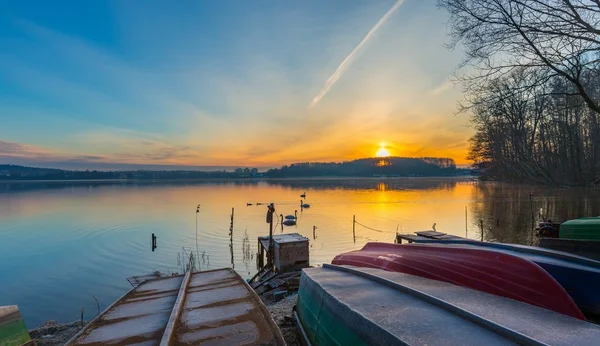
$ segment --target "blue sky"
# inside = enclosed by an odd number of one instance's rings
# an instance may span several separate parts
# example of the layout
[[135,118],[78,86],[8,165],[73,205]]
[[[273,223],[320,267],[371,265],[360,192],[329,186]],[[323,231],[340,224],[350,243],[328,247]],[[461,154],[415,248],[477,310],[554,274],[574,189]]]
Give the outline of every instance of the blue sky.
[[383,141],[394,156],[450,156],[463,163],[470,131],[465,116],[454,116],[457,101],[463,96],[448,80],[461,58],[461,52],[446,50],[446,14],[435,6],[435,0],[375,1],[326,1],[0,1],[0,163],[10,163],[91,168],[113,164],[243,166],[274,166],[295,161],[337,161],[373,155]]

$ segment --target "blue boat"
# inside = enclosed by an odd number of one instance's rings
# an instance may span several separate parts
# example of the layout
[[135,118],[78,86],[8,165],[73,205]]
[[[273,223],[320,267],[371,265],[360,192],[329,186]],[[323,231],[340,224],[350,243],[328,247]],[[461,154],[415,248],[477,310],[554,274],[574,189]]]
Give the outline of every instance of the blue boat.
[[420,244],[438,245],[469,248],[483,248],[517,256],[528,259],[542,267],[562,285],[582,311],[586,314],[596,316],[600,315],[600,262],[594,260],[564,252],[529,246],[510,244],[483,242],[472,240],[415,240]]
[[413,275],[376,269],[324,264],[321,268],[303,269],[295,314],[296,321],[307,344],[316,346],[327,345],[524,345],[597,345],[600,338],[600,326],[522,302],[456,285]]

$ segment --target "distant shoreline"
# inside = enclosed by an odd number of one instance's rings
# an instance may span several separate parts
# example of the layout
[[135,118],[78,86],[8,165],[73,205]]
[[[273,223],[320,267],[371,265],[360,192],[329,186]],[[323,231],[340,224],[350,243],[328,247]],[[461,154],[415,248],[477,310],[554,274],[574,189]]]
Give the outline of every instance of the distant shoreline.
[[205,182],[224,181],[222,182],[251,181],[257,182],[264,181],[295,181],[334,180],[392,180],[435,179],[475,180],[478,176],[466,175],[457,175],[455,176],[427,176],[413,177],[405,176],[383,177],[347,176],[330,176],[298,177],[272,178],[263,177],[257,178],[200,178],[178,179],[63,179],[39,180],[17,179],[0,179],[0,184],[5,183],[73,183],[131,183],[150,182],[152,183],[165,182],[169,183],[174,182]]

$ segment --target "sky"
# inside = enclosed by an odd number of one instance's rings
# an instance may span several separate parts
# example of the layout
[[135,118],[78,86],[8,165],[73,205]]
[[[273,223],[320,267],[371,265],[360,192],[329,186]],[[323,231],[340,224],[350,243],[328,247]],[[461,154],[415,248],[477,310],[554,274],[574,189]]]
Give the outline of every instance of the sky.
[[63,168],[117,168],[129,165],[164,166],[239,166],[272,167],[303,161],[341,161],[374,156],[382,142],[393,156],[422,156],[453,157],[458,164],[466,163],[468,140],[471,134],[467,115],[456,115],[457,104],[463,97],[460,87],[452,84],[451,77],[462,58],[461,50],[451,51],[444,45],[449,42],[446,13],[435,6],[435,0],[193,1],[0,1],[0,162]]

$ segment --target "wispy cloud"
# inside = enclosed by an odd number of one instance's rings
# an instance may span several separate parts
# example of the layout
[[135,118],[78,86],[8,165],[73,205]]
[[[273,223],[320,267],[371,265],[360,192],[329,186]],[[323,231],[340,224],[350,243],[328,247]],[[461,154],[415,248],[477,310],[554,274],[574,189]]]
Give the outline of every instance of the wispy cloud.
[[444,80],[444,81],[431,90],[430,93],[432,95],[437,95],[442,93],[454,87],[454,83],[450,80]]
[[398,0],[371,29],[358,45],[354,49],[340,64],[332,75],[328,79],[320,92],[314,97],[309,106],[310,109],[315,106],[329,91],[351,64],[355,56],[362,48],[389,19],[394,12],[400,7],[405,0]]

